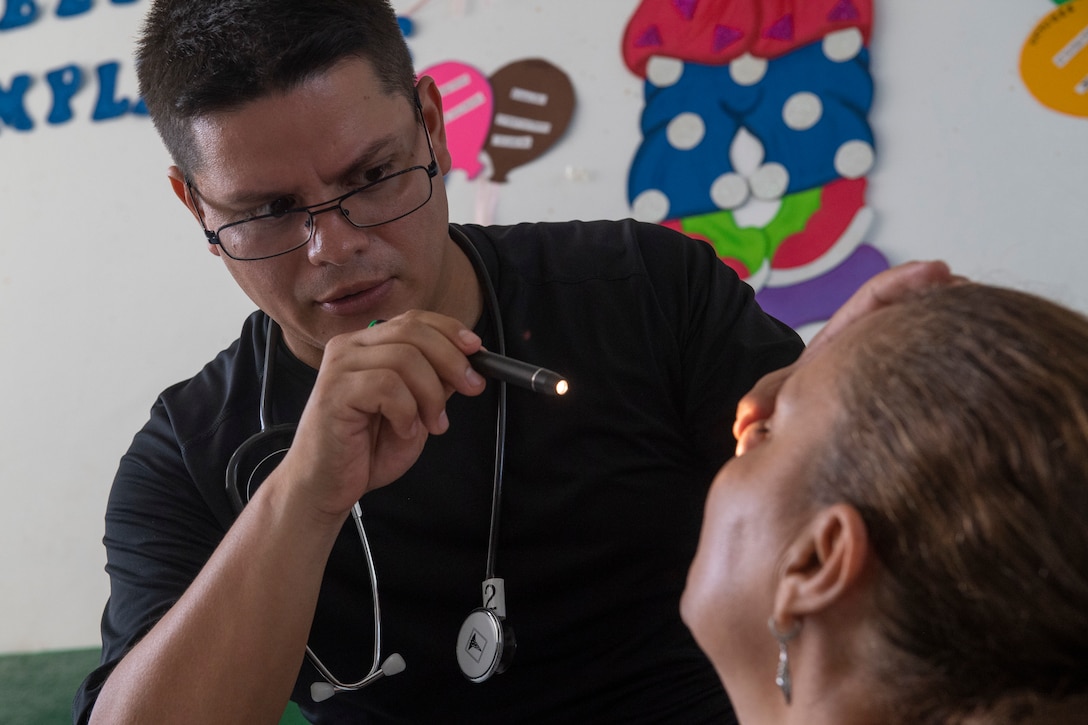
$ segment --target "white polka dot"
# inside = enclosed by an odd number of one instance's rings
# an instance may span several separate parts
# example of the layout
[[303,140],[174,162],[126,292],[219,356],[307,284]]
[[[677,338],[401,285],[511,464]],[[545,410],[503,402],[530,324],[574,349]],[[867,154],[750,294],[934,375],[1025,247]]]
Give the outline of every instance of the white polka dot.
[[733,210],[734,221],[739,228],[753,227],[763,229],[773,222],[783,205],[782,199],[766,200],[750,198],[743,207]]
[[736,209],[747,201],[749,193],[748,183],[742,176],[736,173],[726,173],[718,177],[710,187],[710,196],[719,209]]
[[790,97],[783,106],[783,119],[787,127],[796,131],[802,131],[810,129],[820,121],[823,113],[822,101],[816,94],[809,92],[798,92]]
[[684,63],[678,59],[659,56],[652,56],[647,63],[646,72],[646,79],[656,87],[662,88],[674,85],[679,81],[684,71]]
[[741,126],[737,131],[730,145],[729,156],[733,169],[742,175],[748,176],[762,165],[765,155],[765,150],[762,142],[745,127]]
[[844,143],[837,151],[834,160],[834,168],[843,178],[852,179],[860,178],[869,173],[875,163],[875,153],[871,144],[860,140],[855,140]]
[[767,60],[746,53],[733,60],[729,65],[730,77],[738,84],[744,86],[751,86],[759,83],[767,72],[768,64]]
[[632,205],[632,211],[635,218],[640,221],[658,223],[667,219],[670,205],[669,199],[662,191],[655,189],[648,189],[637,196]]
[[666,130],[666,138],[672,147],[679,150],[690,150],[699,145],[705,136],[706,128],[704,121],[697,113],[685,112],[679,114],[670,121]]
[[861,31],[857,28],[849,28],[828,34],[823,38],[822,47],[824,55],[831,61],[841,63],[852,59],[858,55],[864,46],[864,41]]
[[787,189],[789,182],[789,171],[781,164],[772,162],[764,165],[753,174],[749,180],[753,195],[759,199],[768,200],[781,198]]

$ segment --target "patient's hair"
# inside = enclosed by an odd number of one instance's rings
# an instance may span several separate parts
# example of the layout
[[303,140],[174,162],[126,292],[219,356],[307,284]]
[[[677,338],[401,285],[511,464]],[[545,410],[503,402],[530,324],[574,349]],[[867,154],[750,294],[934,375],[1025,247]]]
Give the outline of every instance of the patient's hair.
[[819,504],[847,501],[860,511],[881,566],[874,598],[880,630],[889,647],[876,678],[889,684],[896,711],[909,723],[959,722],[972,714],[985,716],[985,722],[1014,722],[1037,706],[1088,693],[1088,318],[1027,293],[967,283],[935,290],[882,312],[879,328],[858,345],[839,379],[844,410],[833,439],[835,449],[821,462],[813,493]]
[[386,92],[414,100],[415,78],[410,52],[388,0],[156,0],[148,13],[137,47],[136,66],[140,92],[167,150],[184,173],[189,174],[199,167],[200,159],[192,139],[191,120],[211,113],[228,111],[272,93],[287,91],[349,56],[368,60]]

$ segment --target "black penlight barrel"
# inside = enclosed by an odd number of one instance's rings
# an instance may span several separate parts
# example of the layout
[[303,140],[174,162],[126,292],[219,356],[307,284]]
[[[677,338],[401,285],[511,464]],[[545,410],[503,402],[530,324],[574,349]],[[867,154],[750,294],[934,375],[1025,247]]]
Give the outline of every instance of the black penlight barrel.
[[567,390],[567,382],[563,376],[557,373],[535,365],[517,360],[485,350],[467,356],[473,368],[483,375],[528,389],[535,392],[553,395],[563,395]]

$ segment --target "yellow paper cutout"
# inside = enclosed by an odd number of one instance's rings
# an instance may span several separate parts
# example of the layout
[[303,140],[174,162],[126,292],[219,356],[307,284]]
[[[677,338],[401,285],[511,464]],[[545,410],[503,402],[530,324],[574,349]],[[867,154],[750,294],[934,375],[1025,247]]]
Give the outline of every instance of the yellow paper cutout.
[[1038,24],[1025,43],[1020,57],[1020,73],[1028,89],[1039,102],[1053,110],[1080,117],[1088,117],[1088,0],[1071,0],[1060,5]]

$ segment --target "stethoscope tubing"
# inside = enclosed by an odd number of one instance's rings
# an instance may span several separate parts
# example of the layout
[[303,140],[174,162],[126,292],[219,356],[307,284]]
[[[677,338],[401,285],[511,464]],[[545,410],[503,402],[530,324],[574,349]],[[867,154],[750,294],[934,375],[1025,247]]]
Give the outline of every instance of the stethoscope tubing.
[[[255,492],[253,477],[263,464],[288,450],[289,445],[266,455],[252,468],[243,490],[237,471],[247,447],[264,437],[293,431],[293,426],[273,424],[271,405],[277,349],[282,338],[282,331],[275,321],[268,317],[266,328],[265,353],[259,403],[260,431],[243,443],[228,462],[226,488],[238,514]],[[369,672],[358,681],[346,683],[340,680],[326,667],[312,648],[307,643],[306,656],[329,685],[320,689],[322,696],[317,695],[320,683],[315,683],[311,690],[315,700],[325,699],[336,691],[351,691],[363,688],[385,675],[381,658],[381,615],[377,574],[372,551],[362,518],[362,505],[358,501],[352,506],[351,515],[364,551],[373,605],[373,656]],[[504,469],[506,430],[507,384],[499,380],[495,441],[495,460],[486,570],[486,580],[494,579],[499,535]],[[451,236],[468,257],[485,291],[489,312],[496,330],[497,352],[505,356],[505,340],[498,298],[485,263],[478,250],[461,230],[450,226]],[[397,655],[391,655],[390,660],[397,658],[397,673],[403,668],[403,660]]]

